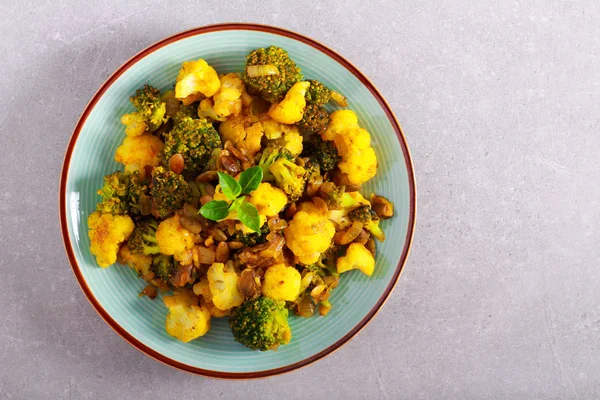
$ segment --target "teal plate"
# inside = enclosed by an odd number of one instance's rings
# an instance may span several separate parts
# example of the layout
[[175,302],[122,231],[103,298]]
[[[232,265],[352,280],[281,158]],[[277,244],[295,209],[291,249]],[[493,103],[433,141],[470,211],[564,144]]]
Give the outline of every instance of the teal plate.
[[[272,27],[250,24],[223,24],[203,27],[180,33],[159,42],[144,50],[123,65],[106,81],[88,104],[76,126],[66,152],[60,183],[60,219],[67,255],[79,283],[94,308],[113,329],[132,345],[155,359],[185,371],[220,378],[258,378],[287,372],[315,361],[339,348],[363,328],[377,312],[393,290],[409,252],[415,224],[416,202],[414,174],[406,141],[389,107],[374,86],[350,63],[323,45],[295,33]],[[162,90],[172,87],[181,64],[188,60],[203,58],[220,73],[243,70],[246,55],[251,49],[275,45],[286,49],[302,70],[305,77],[320,80],[333,89],[348,96],[349,108],[357,113],[360,124],[370,132],[379,163],[378,175],[364,187],[363,194],[375,192],[391,199],[395,205],[395,217],[382,223],[388,238],[383,244],[378,243],[376,268],[373,276],[367,277],[358,271],[346,273],[331,298],[333,308],[327,317],[289,318],[293,336],[290,344],[270,352],[254,352],[235,342],[224,318],[212,320],[209,334],[188,344],[177,341],[165,332],[164,323],[167,310],[160,298],[153,300],[137,297],[145,285],[129,268],[119,265],[105,269],[99,268],[89,250],[87,219],[98,201],[97,189],[101,187],[103,176],[122,167],[114,161],[114,153],[124,137],[124,130],[119,117],[133,109],[127,98],[138,88],[148,83]]]

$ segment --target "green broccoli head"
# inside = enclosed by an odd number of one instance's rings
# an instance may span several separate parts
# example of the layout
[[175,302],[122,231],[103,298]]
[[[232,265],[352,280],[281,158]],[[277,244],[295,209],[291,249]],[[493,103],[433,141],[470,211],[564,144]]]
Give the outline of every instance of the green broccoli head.
[[198,119],[197,111],[198,107],[198,103],[191,103],[193,104],[186,105],[180,104],[177,112],[173,115],[173,122],[178,123],[186,118]]
[[340,210],[343,206],[345,195],[345,186],[341,185],[336,185],[332,182],[325,182],[320,189],[321,196],[325,201],[327,205],[330,210]]
[[269,232],[268,224],[264,224],[261,228],[259,232],[244,233],[241,231],[237,231],[234,236],[235,240],[243,243],[247,247],[251,247],[266,242],[266,237]]
[[194,119],[190,117],[183,117],[175,123],[171,131],[165,134],[165,144],[162,156],[163,164],[168,165],[170,158],[175,154],[181,154],[184,159],[184,169],[182,173],[186,177],[191,179],[201,173],[211,158],[213,150],[222,148],[222,144],[218,132],[214,129],[213,125],[204,119]]
[[152,186],[150,192],[154,202],[154,207],[153,214],[159,218],[167,218],[176,211],[182,208],[185,201],[190,195],[191,190],[182,175],[173,172],[162,167],[154,167],[152,174]]
[[[294,84],[302,79],[302,75],[300,69],[290,58],[286,50],[276,46],[269,46],[271,47],[255,49],[246,56],[246,68],[243,77],[244,82],[248,85],[249,91],[257,94],[264,99],[272,103],[282,100],[286,93]],[[275,66],[279,73],[260,76],[249,76],[253,74],[248,74],[248,67],[261,65]]]
[[263,170],[263,181],[267,182],[269,181],[273,181],[275,177],[271,173],[269,169],[273,163],[281,158],[283,158],[291,161],[295,158],[286,148],[280,145],[276,144],[269,144],[263,151],[258,162],[258,166]]
[[305,97],[307,104],[311,104],[321,106],[329,102],[331,95],[331,90],[324,85],[320,82],[316,80],[307,80],[310,82],[310,86],[305,95]]
[[385,241],[385,235],[383,231],[379,225],[379,219],[376,213],[372,209],[370,205],[366,204],[362,204],[357,207],[353,209],[348,212],[348,218],[352,221],[358,221],[362,222],[364,226],[371,234],[374,237],[380,241]]
[[305,109],[301,120],[296,124],[302,131],[310,133],[319,133],[325,131],[329,123],[329,114],[323,106],[314,104],[308,104]]
[[156,237],[156,229],[158,228],[158,224],[156,220],[152,218],[145,218],[135,223],[135,228],[127,241],[131,252],[135,254],[153,255],[159,253],[160,251]]
[[283,190],[286,194],[290,202],[293,202],[297,200],[303,195],[306,184],[307,174],[304,168],[285,158],[281,158],[273,163],[269,169],[274,178],[276,186]]
[[288,311],[285,307],[285,302],[281,301],[276,301],[266,297],[260,297],[254,300],[249,300],[245,302],[239,307],[235,309],[229,319],[229,324],[236,341],[253,350],[259,350],[263,351],[276,349],[280,345],[284,345],[289,343],[292,335],[288,322]]
[[154,274],[160,279],[168,284],[170,279],[175,272],[176,266],[175,262],[172,256],[168,256],[163,254],[156,254],[153,258],[151,269]]
[[323,172],[327,172],[332,170],[336,168],[341,159],[335,146],[332,141],[328,141],[322,140],[320,136],[316,136],[313,145],[313,150],[310,156],[311,160],[312,161],[318,164]]
[[149,131],[156,131],[167,119],[165,115],[166,113],[166,103],[160,100],[160,92],[155,88],[149,85],[145,85],[142,89],[138,89],[135,95],[130,97],[130,101],[137,108],[137,113],[143,117]]
[[117,171],[104,177],[104,183],[102,188],[97,193],[103,198],[96,206],[97,211],[104,213],[140,215],[140,197],[148,193],[148,182],[140,177],[139,170],[129,174]]

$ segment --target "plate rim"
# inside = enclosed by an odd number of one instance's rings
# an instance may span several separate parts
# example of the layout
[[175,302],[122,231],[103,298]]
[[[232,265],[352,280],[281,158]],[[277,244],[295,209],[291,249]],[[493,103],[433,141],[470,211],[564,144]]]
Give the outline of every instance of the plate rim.
[[[59,195],[59,215],[63,244],[70,264],[79,284],[87,299],[96,311],[109,326],[128,343],[141,352],[162,363],[186,372],[203,376],[224,379],[254,379],[283,374],[306,366],[334,352],[345,344],[367,326],[385,303],[395,288],[408,258],[413,239],[416,222],[416,186],[414,168],[407,142],[400,125],[388,104],[372,82],[349,61],[325,45],[306,36],[283,28],[267,25],[251,23],[220,23],[193,28],[167,37],[149,46],[136,54],[124,63],[109,76],[95,93],[85,107],[76,124],[66,149],[60,176]],[[111,85],[126,71],[143,58],[165,46],[186,38],[213,32],[231,30],[244,30],[264,32],[296,40],[311,46],[339,63],[359,80],[375,98],[385,113],[395,132],[404,156],[409,182],[409,213],[408,228],[399,262],[389,283],[382,295],[365,317],[344,336],[320,352],[295,363],[272,369],[250,372],[223,372],[195,367],[178,361],[164,355],[144,344],[118,324],[102,306],[93,294],[86,281],[77,262],[68,230],[67,211],[67,182],[72,154],[81,130],[94,107]]]

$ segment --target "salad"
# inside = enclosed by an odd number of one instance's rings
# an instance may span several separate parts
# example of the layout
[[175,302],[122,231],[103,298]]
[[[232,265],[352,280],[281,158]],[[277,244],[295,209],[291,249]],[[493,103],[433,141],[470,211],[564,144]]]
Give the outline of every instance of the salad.
[[300,69],[283,49],[275,46],[253,50],[247,55],[245,69],[239,73],[220,74],[203,59],[183,62],[172,90],[162,92],[147,84],[129,98],[135,110],[121,117],[125,136],[114,157],[124,168],[104,177],[96,210],[88,218],[90,249],[100,267],[106,268],[118,262],[132,268],[147,284],[140,295],[155,299],[160,291],[167,310],[166,332],[183,343],[200,338],[209,331],[211,318],[227,318],[235,340],[253,350],[273,350],[290,342],[292,335],[287,319],[291,313],[301,317],[326,316],[333,306],[328,299],[344,274],[356,270],[369,276],[375,271],[376,241],[386,240],[380,222],[394,215],[394,205],[381,195],[361,193],[361,186],[377,174],[377,157],[368,131],[361,128],[356,114],[348,108],[346,98],[318,81],[304,78]]

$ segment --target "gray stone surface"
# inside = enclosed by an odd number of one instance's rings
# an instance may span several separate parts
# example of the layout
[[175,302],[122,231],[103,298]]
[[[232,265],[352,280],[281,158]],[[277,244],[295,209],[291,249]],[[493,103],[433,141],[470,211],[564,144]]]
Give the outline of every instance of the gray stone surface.
[[[283,399],[596,399],[600,397],[599,208],[600,10],[597,1],[481,1],[469,0],[316,2],[312,8],[282,1],[249,2],[245,7],[226,1],[79,2],[55,1],[20,2],[1,0],[0,83],[0,135],[2,146],[0,161],[0,268],[3,284],[0,293],[0,399],[238,398]],[[287,27],[325,43],[351,60],[379,87],[402,124],[411,147],[418,181],[418,221],[412,255],[396,290],[375,320],[343,349],[307,368],[280,377],[250,382],[228,382],[193,376],[163,365],[143,355],[117,336],[92,309],[78,286],[65,257],[58,224],[57,189],[64,149],[81,110],[108,75],[136,52],[166,36],[195,26],[228,21],[250,21]]]

